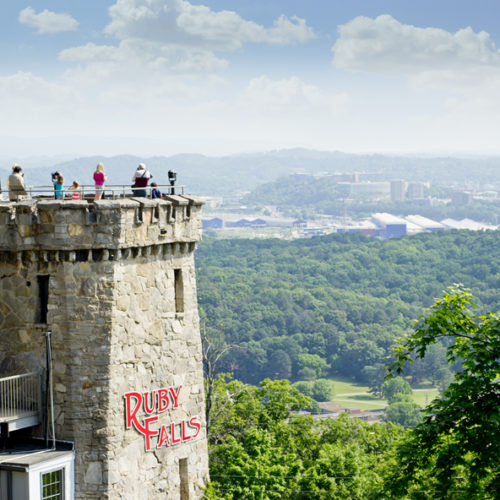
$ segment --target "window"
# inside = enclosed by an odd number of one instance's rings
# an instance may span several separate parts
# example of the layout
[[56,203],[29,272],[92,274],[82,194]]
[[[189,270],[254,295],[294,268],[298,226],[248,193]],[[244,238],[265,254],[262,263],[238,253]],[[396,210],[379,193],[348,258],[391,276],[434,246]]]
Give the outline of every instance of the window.
[[47,322],[48,303],[49,295],[49,275],[37,275],[38,287],[38,303],[37,322],[39,323],[46,324]]
[[64,484],[63,486],[64,469],[59,469],[54,471],[42,474],[42,500],[64,500]]
[[179,460],[180,487],[180,500],[189,500],[189,491],[188,468],[188,458],[183,458]]
[[174,277],[175,299],[175,313],[184,313],[184,289],[183,284],[182,269],[174,269]]

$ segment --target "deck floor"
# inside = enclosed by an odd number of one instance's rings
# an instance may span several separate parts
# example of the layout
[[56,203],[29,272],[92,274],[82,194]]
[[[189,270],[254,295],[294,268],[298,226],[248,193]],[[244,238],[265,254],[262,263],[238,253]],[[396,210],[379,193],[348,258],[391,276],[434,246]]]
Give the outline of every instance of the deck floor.
[[18,410],[17,409],[15,414],[5,412],[0,409],[0,423],[5,422],[9,422],[28,417],[37,415],[39,413],[36,411]]

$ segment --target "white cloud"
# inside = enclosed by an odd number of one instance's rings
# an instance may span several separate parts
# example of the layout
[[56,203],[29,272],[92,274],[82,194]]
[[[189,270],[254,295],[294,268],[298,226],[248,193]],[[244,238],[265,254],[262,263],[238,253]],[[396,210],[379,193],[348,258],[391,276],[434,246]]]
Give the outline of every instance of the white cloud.
[[332,50],[334,54],[334,64],[337,68],[357,72],[368,72],[412,76],[433,73],[441,73],[444,77],[448,71],[463,77],[469,76],[478,71],[500,71],[500,53],[496,48],[488,33],[482,31],[476,34],[469,26],[454,33],[436,28],[421,28],[401,23],[389,15],[381,15],[374,19],[360,16],[338,27],[339,36]]
[[52,34],[62,32],[77,30],[79,24],[71,15],[64,13],[57,13],[49,11],[46,9],[38,14],[35,11],[32,7],[27,7],[19,13],[18,22],[37,28],[39,34]]
[[179,73],[188,73],[213,72],[225,69],[228,63],[223,59],[216,57],[213,52],[201,49],[193,50],[187,47],[158,44],[149,40],[133,39],[125,39],[117,47],[109,45],[98,45],[91,43],[84,46],[69,48],[60,52],[58,56],[59,60],[67,62],[84,63],[89,73],[99,76],[114,75],[115,79],[126,77],[128,80],[133,79],[134,73],[151,78],[174,72]]
[[302,19],[297,18],[289,19],[284,16],[279,17],[271,28],[266,28],[256,23],[242,19],[236,12],[228,11],[216,12],[202,5],[194,5],[184,0],[118,0],[108,9],[112,20],[105,28],[105,34],[118,38],[118,46],[89,44],[64,50],[59,55],[60,61],[80,63],[79,72],[86,68],[89,73],[106,77],[114,74],[116,78],[136,73],[147,74],[150,78],[175,73],[191,74],[212,73],[226,69],[229,62],[215,54],[217,50],[233,51],[246,42],[262,42],[281,45],[305,42],[315,35]]
[[287,79],[273,80],[263,75],[252,79],[240,98],[240,103],[249,109],[260,113],[284,116],[301,114],[305,113],[318,116],[318,114],[338,115],[344,113],[347,109],[349,102],[348,94],[342,93],[332,95],[326,93],[316,86],[307,84],[296,76]]
[[194,5],[185,0],[118,0],[109,10],[112,20],[106,28],[105,32],[121,39],[136,38],[151,40],[156,42],[202,47],[213,50],[233,50],[240,47],[243,42],[260,42],[283,45],[305,42],[315,36],[312,28],[308,27],[303,19],[295,17],[291,19],[282,16],[275,21],[272,28],[266,28],[254,22],[245,20],[235,12],[226,10],[216,12],[203,5]]
[[114,46],[106,45],[97,45],[93,43],[89,43],[84,46],[66,49],[60,52],[58,56],[59,60],[69,62],[81,62],[99,60],[107,60],[111,61],[119,59],[118,49]]

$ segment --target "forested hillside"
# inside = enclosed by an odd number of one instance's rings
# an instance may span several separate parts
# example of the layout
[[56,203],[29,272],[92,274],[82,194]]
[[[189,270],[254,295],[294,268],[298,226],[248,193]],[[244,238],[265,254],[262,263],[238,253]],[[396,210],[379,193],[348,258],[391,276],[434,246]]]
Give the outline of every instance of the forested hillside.
[[[500,232],[447,231],[386,241],[371,239],[359,234],[336,235],[289,242],[274,240],[216,240],[207,238],[200,244],[197,254],[198,297],[202,319],[210,327],[223,330],[227,341],[239,344],[240,348],[232,350],[226,360],[226,368],[242,381],[256,383],[265,378],[311,379],[334,373],[362,380],[370,377],[389,352],[395,338],[410,331],[411,322],[451,284],[460,283],[471,289],[481,309],[493,311],[500,310]],[[445,362],[444,350],[435,345],[430,360],[412,365],[413,375],[430,377]]]

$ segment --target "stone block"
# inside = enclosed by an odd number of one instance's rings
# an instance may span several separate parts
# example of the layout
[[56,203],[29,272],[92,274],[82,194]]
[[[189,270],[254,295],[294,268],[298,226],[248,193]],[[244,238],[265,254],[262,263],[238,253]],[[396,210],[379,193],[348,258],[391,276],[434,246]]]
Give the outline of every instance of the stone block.
[[102,478],[103,480],[102,471],[102,462],[89,462],[87,466],[84,479],[86,483],[94,484],[98,485],[102,484]]

